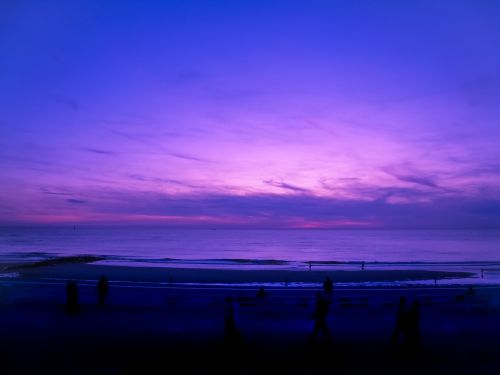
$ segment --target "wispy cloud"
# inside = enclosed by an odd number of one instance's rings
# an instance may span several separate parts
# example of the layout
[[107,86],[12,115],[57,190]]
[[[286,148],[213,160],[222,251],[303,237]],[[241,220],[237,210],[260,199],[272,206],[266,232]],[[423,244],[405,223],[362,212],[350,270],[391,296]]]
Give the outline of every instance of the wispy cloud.
[[275,187],[296,192],[305,193],[309,192],[309,190],[301,187],[286,183],[286,182],[271,180],[263,180],[264,183]]
[[416,175],[407,175],[392,173],[388,173],[390,174],[397,179],[404,182],[414,183],[415,184],[433,188],[439,188],[439,187],[436,182],[432,179],[428,177]]
[[70,198],[71,199],[67,199],[65,200],[69,203],[76,204],[84,204],[88,202],[86,200]]
[[66,191],[55,191],[50,189],[44,188],[42,188],[40,189],[43,194],[52,195],[65,196],[69,196],[73,195],[73,193]]
[[211,161],[209,160],[194,156],[180,153],[173,152],[169,152],[168,154],[176,158],[192,161],[194,161],[204,163],[210,163]]
[[102,149],[92,148],[87,147],[83,147],[82,150],[88,152],[96,154],[105,155],[114,155],[118,154],[116,152]]
[[434,177],[427,174],[422,173],[418,173],[413,170],[411,166],[402,164],[404,165],[392,166],[382,168],[382,170],[391,176],[402,182],[407,182],[427,187],[434,188],[441,188],[436,182]]
[[195,184],[189,183],[189,182],[176,179],[165,178],[157,177],[151,177],[138,174],[129,174],[128,176],[132,179],[134,180],[151,182],[163,184],[172,184],[190,188],[199,188],[200,186]]

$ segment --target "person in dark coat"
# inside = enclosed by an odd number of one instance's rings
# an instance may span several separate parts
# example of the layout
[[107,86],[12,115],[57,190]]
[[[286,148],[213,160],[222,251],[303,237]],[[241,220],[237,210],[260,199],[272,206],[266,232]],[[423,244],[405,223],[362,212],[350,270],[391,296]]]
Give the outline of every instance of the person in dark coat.
[[420,305],[418,300],[415,300],[412,305],[407,314],[406,323],[406,332],[408,351],[409,357],[415,359],[419,356],[421,348],[420,322]]
[[74,314],[78,312],[79,295],[77,282],[72,279],[67,281],[66,287],[67,301],[67,310],[69,314]]
[[320,331],[322,332],[327,342],[331,342],[331,338],[327,322],[327,316],[329,311],[330,305],[330,301],[322,292],[318,291],[316,294],[315,310],[313,316],[315,321],[313,330],[310,339],[313,343],[315,341]]
[[225,329],[224,336],[226,345],[230,346],[239,345],[241,338],[241,334],[237,322],[237,316],[235,301],[233,297],[229,296],[225,299],[224,316],[224,323]]
[[391,340],[391,344],[393,351],[398,350],[402,345],[406,344],[407,334],[407,320],[406,301],[406,297],[400,297],[399,303],[399,307],[396,318],[396,323],[392,335]]
[[327,276],[323,282],[323,288],[325,293],[331,294],[333,291],[333,282],[330,277]]
[[99,280],[97,286],[98,302],[98,306],[102,308],[105,304],[105,301],[109,293],[109,284],[108,280],[106,276],[102,275]]

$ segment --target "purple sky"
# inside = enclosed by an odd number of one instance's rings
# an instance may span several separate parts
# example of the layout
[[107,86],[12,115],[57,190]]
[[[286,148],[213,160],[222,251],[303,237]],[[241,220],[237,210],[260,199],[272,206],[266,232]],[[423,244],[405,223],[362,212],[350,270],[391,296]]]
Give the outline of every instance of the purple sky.
[[500,227],[500,2],[482,0],[346,1],[287,0],[209,1],[19,1],[0,2],[0,224],[92,223],[96,224],[139,223],[202,227],[396,227],[469,228]]

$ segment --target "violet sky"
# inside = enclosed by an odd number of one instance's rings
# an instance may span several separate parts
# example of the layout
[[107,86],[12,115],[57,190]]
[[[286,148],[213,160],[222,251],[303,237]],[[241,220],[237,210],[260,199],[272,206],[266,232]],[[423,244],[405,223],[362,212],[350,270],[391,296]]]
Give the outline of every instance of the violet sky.
[[158,1],[18,1],[0,2],[0,224],[109,224],[124,223],[203,227],[363,227],[500,228],[500,2],[483,0],[327,1],[308,0]]

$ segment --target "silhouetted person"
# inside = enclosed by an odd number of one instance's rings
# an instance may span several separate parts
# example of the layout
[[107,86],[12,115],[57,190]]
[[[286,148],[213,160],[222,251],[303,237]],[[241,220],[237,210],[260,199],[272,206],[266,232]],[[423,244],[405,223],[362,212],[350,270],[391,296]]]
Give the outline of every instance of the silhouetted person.
[[313,270],[312,269],[312,263],[310,260],[308,263],[309,267],[309,271]]
[[408,353],[412,359],[416,359],[420,352],[421,347],[420,324],[420,305],[418,300],[415,300],[412,305],[407,314],[406,321],[406,332],[408,347]]
[[325,293],[331,294],[333,291],[333,281],[327,276],[323,282],[323,288]]
[[455,296],[455,303],[463,302],[465,298],[465,292],[463,293]]
[[264,288],[265,287],[261,286],[258,291],[256,295],[257,296],[255,297],[262,298],[266,297],[267,293]]
[[361,270],[364,270],[365,268],[365,261],[362,261],[361,266]]
[[265,290],[263,286],[261,286],[257,292],[256,294],[257,302],[257,309],[259,313],[260,313],[264,304],[264,302],[267,296],[267,292]]
[[393,351],[398,349],[401,345],[401,340],[406,345],[407,331],[407,320],[406,301],[406,297],[400,297],[399,306],[396,318],[396,322],[394,330],[391,339],[391,343]]
[[474,286],[469,286],[467,290],[461,294],[456,296],[455,298],[455,302],[457,303],[459,302],[463,302],[471,297],[475,295],[475,291],[473,287]]
[[485,269],[481,268],[481,278],[484,278],[484,270]]
[[313,330],[310,338],[313,343],[315,341],[320,331],[322,331],[325,339],[329,343],[331,340],[330,334],[327,323],[327,317],[329,310],[330,305],[330,301],[326,298],[324,294],[319,291],[316,294],[315,310],[313,316],[315,321]]
[[67,301],[67,310],[69,314],[75,314],[78,310],[78,301],[79,297],[78,288],[77,284],[75,280],[68,280],[66,285]]
[[105,301],[109,293],[109,285],[108,280],[106,276],[102,275],[99,280],[97,286],[98,300],[98,304],[100,308],[104,307],[105,303]]
[[236,309],[235,302],[233,297],[228,296],[225,301],[224,314],[224,323],[225,329],[224,336],[224,340],[226,344],[231,349],[235,349],[235,345],[239,344],[241,339],[241,335],[239,330],[237,326],[236,317]]

